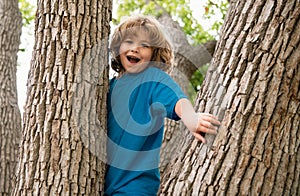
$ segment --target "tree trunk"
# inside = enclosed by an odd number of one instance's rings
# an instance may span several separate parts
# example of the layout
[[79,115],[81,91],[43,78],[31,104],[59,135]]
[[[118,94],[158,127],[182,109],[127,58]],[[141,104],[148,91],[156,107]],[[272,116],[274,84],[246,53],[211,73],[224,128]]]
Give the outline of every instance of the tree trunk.
[[[197,92],[193,92],[193,88],[190,82],[192,76],[197,69],[202,66],[210,62],[211,59],[214,52],[215,44],[212,44],[216,41],[207,42],[210,43],[205,45],[191,46],[188,41],[187,38],[179,24],[172,19],[170,15],[164,13],[159,19],[160,23],[165,27],[164,29],[173,46],[174,54],[174,61],[171,69],[168,73],[180,86],[182,88],[186,95]],[[178,148],[183,140],[185,126],[183,125],[181,121],[176,121],[168,119],[165,119],[164,132],[164,137],[160,155],[161,159],[160,164],[160,170],[162,173],[165,167],[172,159],[178,155]]]
[[21,117],[18,105],[16,80],[17,64],[17,55],[19,48],[22,23],[21,13],[20,13],[17,0],[2,0],[0,3],[0,138],[0,195],[10,195],[11,191],[15,184],[15,179],[14,179],[16,164],[17,164],[18,148],[21,130]]
[[43,0],[38,1],[35,32],[35,44],[29,73],[26,106],[25,104],[23,135],[17,173],[17,184],[13,195],[103,195],[105,165],[106,127],[106,97],[108,89],[108,38],[110,30],[109,24],[111,17],[112,1],[100,0],[58,1]]
[[190,134],[186,139],[181,149],[181,154],[167,167],[162,177],[161,195],[300,195],[300,189],[300,103],[300,71],[299,67],[300,57],[300,2],[296,0],[284,1],[260,1],[256,0],[246,1],[237,0],[232,2],[224,24],[213,60],[197,98],[196,107],[199,112],[210,112],[218,116],[222,121],[217,137],[207,135],[208,144],[202,144],[193,139]]

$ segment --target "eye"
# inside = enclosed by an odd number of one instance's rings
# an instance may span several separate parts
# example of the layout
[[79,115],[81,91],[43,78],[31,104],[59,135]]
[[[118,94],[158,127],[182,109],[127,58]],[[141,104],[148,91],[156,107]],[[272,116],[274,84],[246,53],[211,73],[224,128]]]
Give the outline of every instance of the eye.
[[149,48],[151,46],[147,43],[142,43],[141,46],[145,48]]
[[127,39],[122,42],[129,44],[133,43],[134,42],[130,39]]

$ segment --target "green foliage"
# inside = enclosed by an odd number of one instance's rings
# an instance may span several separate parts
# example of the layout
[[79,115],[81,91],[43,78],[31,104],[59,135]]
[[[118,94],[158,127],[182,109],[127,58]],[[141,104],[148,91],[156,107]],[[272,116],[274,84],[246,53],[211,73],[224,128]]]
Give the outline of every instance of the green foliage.
[[34,20],[35,16],[35,8],[31,3],[26,0],[18,0],[19,4],[19,8],[21,12],[23,21],[23,25],[26,26],[30,24],[30,22]]
[[200,89],[202,82],[203,84],[204,78],[204,77],[208,69],[209,65],[210,64],[205,64],[207,65],[202,66],[196,70],[192,77],[191,76],[190,82],[191,86],[188,90],[188,94],[192,101],[194,101],[196,97],[196,93],[194,92],[198,92]]
[[[208,32],[218,32],[222,25],[227,11],[228,5],[227,0],[218,0],[216,4],[211,0],[206,0],[207,2],[204,8],[205,12],[203,15],[204,18],[208,20],[213,21],[211,26],[206,32],[197,19],[192,15],[192,11],[190,7],[190,0],[114,0],[117,7],[117,14],[116,19],[112,19],[115,23],[115,24],[119,23],[122,17],[127,16],[134,14],[141,14],[152,15],[158,17],[164,12],[167,12],[176,21],[180,24],[183,30],[191,42],[195,45],[209,41],[216,38]],[[190,82],[192,86],[189,90],[189,96],[193,99],[195,99],[196,93],[200,88],[209,65],[201,66],[201,69],[197,70],[192,77]]]
[[206,73],[208,69],[209,65],[210,64],[207,64],[203,66],[197,69],[197,70],[194,74],[191,79],[191,84],[192,82],[195,91],[198,91],[200,89],[200,85],[203,81],[204,80],[204,76]]
[[114,18],[115,23],[118,23],[122,17],[127,16],[134,14],[141,14],[152,15],[158,17],[164,12],[166,12],[172,16],[174,20],[178,21],[188,38],[192,40],[193,44],[197,44],[206,42],[206,41],[214,39],[210,34],[203,30],[203,28],[195,18],[193,17],[191,8],[189,6],[189,0],[185,1],[186,0],[151,0],[147,2],[146,0],[115,0],[115,3],[118,5],[117,10],[117,16],[115,20]]
[[[228,5],[229,5],[227,0],[220,0],[216,1],[208,0],[205,6],[205,12],[204,17],[207,19],[214,19],[214,22],[211,27],[210,30],[218,32],[222,25],[226,14],[228,9]],[[217,16],[219,17],[216,17]]]

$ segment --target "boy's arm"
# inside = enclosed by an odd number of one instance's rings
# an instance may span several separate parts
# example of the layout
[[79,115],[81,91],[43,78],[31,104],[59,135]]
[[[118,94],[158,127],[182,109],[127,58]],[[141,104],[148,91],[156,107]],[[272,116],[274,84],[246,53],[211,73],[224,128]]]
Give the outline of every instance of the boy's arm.
[[220,123],[216,117],[211,114],[207,113],[196,113],[191,103],[188,99],[184,98],[183,98],[179,100],[178,101],[175,106],[175,110],[176,114],[180,117],[185,125],[192,133],[196,138],[204,143],[206,143],[206,142],[205,138],[201,135],[201,131],[203,133],[213,134],[217,134],[217,129],[220,124]]

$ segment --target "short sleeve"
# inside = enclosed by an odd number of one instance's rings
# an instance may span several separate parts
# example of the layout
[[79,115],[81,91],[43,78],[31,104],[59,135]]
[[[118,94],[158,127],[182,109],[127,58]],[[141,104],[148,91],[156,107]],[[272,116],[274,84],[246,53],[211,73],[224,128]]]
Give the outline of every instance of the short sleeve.
[[166,117],[174,120],[178,120],[180,119],[176,113],[175,112],[175,106],[178,101],[179,100],[183,98],[187,98],[187,97],[179,86],[169,75],[165,74],[164,76],[163,74],[162,80],[158,82],[157,83],[152,95],[152,102],[162,104],[162,105],[166,111]]

